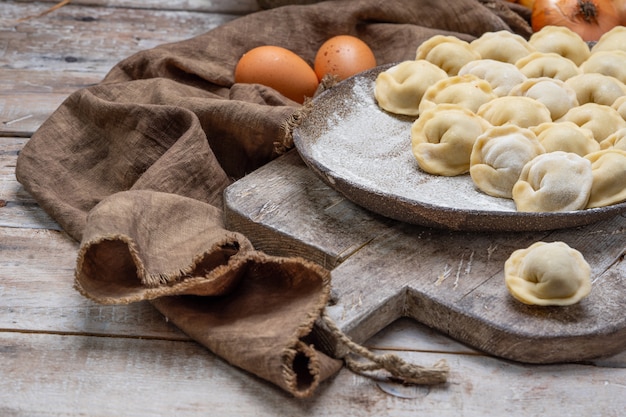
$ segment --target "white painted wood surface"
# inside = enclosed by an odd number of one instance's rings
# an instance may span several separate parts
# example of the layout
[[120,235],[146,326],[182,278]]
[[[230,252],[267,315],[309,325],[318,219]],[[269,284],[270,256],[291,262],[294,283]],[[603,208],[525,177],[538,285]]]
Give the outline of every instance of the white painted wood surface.
[[591,364],[532,366],[513,363],[486,356],[407,319],[399,320],[366,343],[378,352],[394,352],[411,361],[426,365],[445,357],[453,371],[447,386],[428,388],[394,386],[343,371],[323,385],[314,398],[298,401],[275,387],[225,363],[172,326],[147,303],[124,306],[99,306],[83,298],[72,289],[76,244],[41,210],[15,179],[14,170],[18,152],[30,136],[63,99],[74,90],[99,81],[116,62],[141,49],[194,36],[242,14],[257,11],[255,1],[201,0],[79,0],[43,17],[17,22],[20,18],[39,14],[57,1],[29,2],[3,0],[0,4],[0,416],[177,416],[382,416],[532,416],[536,415],[621,416],[626,408],[626,352]]

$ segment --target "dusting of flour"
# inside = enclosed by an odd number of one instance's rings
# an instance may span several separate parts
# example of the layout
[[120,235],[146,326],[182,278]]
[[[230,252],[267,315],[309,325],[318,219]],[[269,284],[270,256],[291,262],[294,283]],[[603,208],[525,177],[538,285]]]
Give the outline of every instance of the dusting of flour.
[[330,172],[331,177],[341,178],[363,190],[381,195],[388,195],[393,199],[398,197],[416,204],[467,210],[516,212],[513,201],[489,196],[476,189],[469,175],[447,177],[431,175],[420,170],[411,151],[410,131],[412,120],[387,113],[378,106],[373,95],[374,81],[364,78],[355,78],[348,93],[330,97],[317,114],[301,126],[302,135],[307,138],[311,158]]

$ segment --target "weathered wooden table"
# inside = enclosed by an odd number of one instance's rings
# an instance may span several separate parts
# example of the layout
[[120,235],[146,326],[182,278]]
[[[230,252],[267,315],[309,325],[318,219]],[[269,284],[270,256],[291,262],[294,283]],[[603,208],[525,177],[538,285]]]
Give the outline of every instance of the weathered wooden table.
[[[23,21],[18,19],[39,14],[57,2],[52,0],[39,2],[3,1],[0,5],[0,416],[222,415],[227,416],[350,416],[417,416],[552,415],[621,416],[626,406],[626,351],[601,360],[575,364],[529,365],[500,359],[471,348],[410,319],[375,324],[385,329],[364,342],[377,352],[393,352],[410,361],[428,365],[444,357],[452,368],[448,385],[434,388],[394,387],[343,371],[322,386],[316,397],[305,401],[293,399],[275,387],[226,364],[173,327],[146,302],[125,306],[97,306],[71,289],[77,245],[43,211],[15,180],[14,170],[17,153],[47,116],[74,90],[98,82],[115,63],[137,51],[199,34],[240,15],[258,10],[254,1],[122,0],[76,0],[53,13]],[[336,231],[329,255],[328,248],[306,247],[309,257],[333,269],[358,251],[355,242],[377,237],[382,219],[364,214],[358,234]],[[352,213],[353,207],[342,198],[335,199],[325,186],[308,188],[309,195],[324,204],[327,215],[339,219]],[[251,239],[269,251],[291,251],[303,256],[302,247],[286,248],[284,240],[250,229]],[[293,218],[295,213],[277,211],[276,201],[266,200],[250,228],[270,219]],[[354,293],[349,305],[340,293],[333,315],[349,319],[351,312],[343,307],[364,305],[368,293]],[[296,171],[309,176],[295,154],[276,163],[292,163]],[[454,286],[460,259],[440,285]],[[296,216],[314,218],[321,212],[306,206]],[[389,308],[398,308],[397,300],[390,299]],[[356,339],[367,339],[369,335],[352,334]],[[344,279],[351,279],[350,270],[344,269]],[[295,191],[285,197],[302,198]],[[465,285],[460,274],[457,286]]]

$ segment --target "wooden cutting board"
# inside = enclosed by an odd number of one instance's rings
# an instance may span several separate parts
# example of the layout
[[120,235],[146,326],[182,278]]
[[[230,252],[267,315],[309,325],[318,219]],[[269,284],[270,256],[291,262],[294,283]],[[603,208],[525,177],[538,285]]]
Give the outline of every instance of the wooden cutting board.
[[[333,300],[327,311],[341,329],[358,343],[362,343],[399,317],[410,317],[473,347],[498,357],[529,363],[550,363],[582,361],[620,352],[626,348],[626,216],[622,215],[583,227],[543,232],[458,232],[411,225],[379,216],[354,204],[326,185],[306,166],[296,151],[292,151],[235,183],[225,191],[225,220],[228,228],[245,234],[258,249],[274,255],[303,257],[332,270]],[[577,305],[565,307],[541,307],[524,305],[511,298],[504,283],[503,264],[514,250],[527,247],[537,241],[563,241],[583,254],[591,266],[593,286],[590,295]],[[325,346],[339,356],[345,353],[329,335]]]

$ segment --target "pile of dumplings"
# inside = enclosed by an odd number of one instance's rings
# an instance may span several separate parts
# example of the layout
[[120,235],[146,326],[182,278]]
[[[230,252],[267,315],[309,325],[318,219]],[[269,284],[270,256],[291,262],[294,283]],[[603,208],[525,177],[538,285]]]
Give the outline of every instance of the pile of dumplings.
[[469,174],[477,189],[491,196],[512,199],[518,211],[533,212],[556,212],[608,206],[626,200],[626,27],[619,26],[608,32],[592,47],[566,27],[546,26],[527,39],[507,31],[489,32],[469,43],[453,36],[437,35],[423,42],[417,49],[415,60],[404,61],[380,73],[376,78],[374,92],[377,103],[384,111],[416,118],[411,127],[411,148],[420,169],[432,175],[451,176]]

